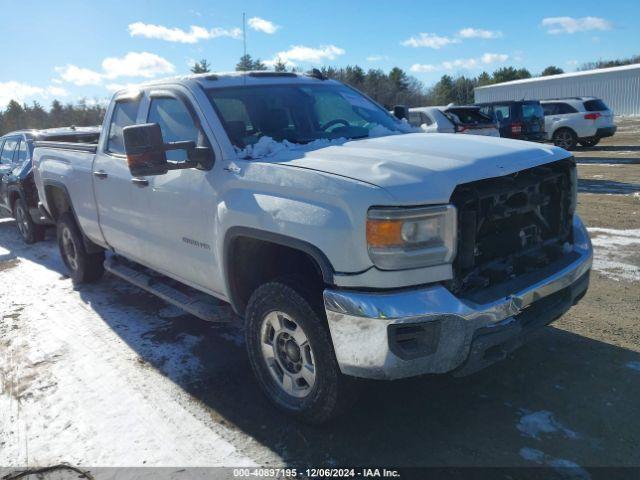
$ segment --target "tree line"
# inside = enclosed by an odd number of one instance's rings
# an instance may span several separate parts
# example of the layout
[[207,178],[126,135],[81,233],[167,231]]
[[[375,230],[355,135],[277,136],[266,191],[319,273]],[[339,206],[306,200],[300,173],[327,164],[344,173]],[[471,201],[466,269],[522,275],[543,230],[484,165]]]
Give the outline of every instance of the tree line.
[[[503,67],[491,73],[483,72],[476,76],[459,76],[443,75],[438,82],[428,87],[399,67],[393,67],[388,73],[381,69],[364,69],[357,65],[342,67],[325,66],[319,69],[326,78],[337,79],[362,91],[389,110],[395,105],[418,106],[458,104],[473,104],[475,87],[533,77],[527,68]],[[82,100],[74,104],[70,103],[64,104],[57,100],[53,101],[49,111],[36,101],[29,105],[12,100],[0,114],[0,134],[21,129],[37,129],[68,126],[72,125],[81,126],[99,125],[102,121],[105,111],[104,106]],[[270,65],[259,59],[254,59],[249,53],[241,57],[235,67],[237,71],[248,71],[253,70],[264,71],[270,69],[278,72],[297,71],[278,58]],[[583,64],[577,70],[584,70],[640,63],[640,54],[626,59],[602,60]],[[212,66],[205,58],[194,63],[191,67],[192,73],[207,73],[212,71]],[[560,67],[550,65],[538,75],[543,76],[564,73]]]
[[50,109],[46,110],[40,103],[34,101],[31,105],[23,104],[11,99],[4,111],[0,111],[0,134],[23,129],[42,129],[55,127],[100,125],[105,113],[105,106],[98,104],[88,104],[86,100],[81,100],[75,104],[63,104],[57,100],[53,100]]

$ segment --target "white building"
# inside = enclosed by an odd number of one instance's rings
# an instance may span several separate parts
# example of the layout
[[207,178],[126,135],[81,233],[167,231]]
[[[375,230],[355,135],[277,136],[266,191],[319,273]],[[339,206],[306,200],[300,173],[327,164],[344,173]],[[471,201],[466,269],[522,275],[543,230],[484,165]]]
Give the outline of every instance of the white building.
[[475,103],[508,100],[534,99],[538,100],[567,97],[592,96],[602,99],[614,111],[615,115],[634,116],[640,115],[640,64],[634,64],[625,66],[568,73],[550,76],[526,79],[475,88]]

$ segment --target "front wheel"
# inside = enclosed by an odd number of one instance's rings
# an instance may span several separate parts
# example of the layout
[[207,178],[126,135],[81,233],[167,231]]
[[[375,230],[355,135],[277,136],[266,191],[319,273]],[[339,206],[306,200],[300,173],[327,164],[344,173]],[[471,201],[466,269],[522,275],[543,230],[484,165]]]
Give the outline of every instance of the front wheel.
[[578,140],[576,135],[574,131],[568,128],[562,128],[553,133],[553,143],[557,146],[566,150],[572,151],[571,150],[575,149]]
[[592,137],[592,138],[581,139],[579,142],[581,146],[586,147],[593,147],[597,145],[600,141],[600,138],[596,137]]
[[77,284],[82,283],[89,283],[97,280],[104,274],[104,250],[97,253],[87,253],[81,232],[76,224],[74,217],[69,213],[64,213],[57,222],[57,237],[60,253],[65,264],[69,271],[69,275],[73,282]]
[[43,240],[45,236],[45,227],[34,222],[30,215],[27,207],[24,201],[19,197],[15,202],[13,208],[13,216],[16,221],[17,228],[24,242],[30,244]]
[[352,380],[342,375],[338,367],[325,319],[302,294],[287,284],[278,280],[261,285],[251,296],[246,313],[246,332],[249,360],[262,388],[272,402],[282,410],[304,421],[316,424],[328,421],[346,410],[355,399],[355,387]]

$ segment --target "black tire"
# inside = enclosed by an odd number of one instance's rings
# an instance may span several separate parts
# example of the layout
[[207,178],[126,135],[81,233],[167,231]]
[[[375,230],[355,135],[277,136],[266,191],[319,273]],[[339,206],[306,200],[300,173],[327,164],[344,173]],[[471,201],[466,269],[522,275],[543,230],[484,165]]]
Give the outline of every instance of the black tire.
[[27,244],[32,244],[36,242],[44,240],[45,234],[45,227],[34,222],[25,203],[21,198],[17,198],[13,206],[13,217],[16,221],[17,228],[23,240]]
[[596,146],[600,141],[600,138],[594,137],[593,138],[581,139],[579,141],[580,145],[588,148]]
[[[337,363],[324,313],[312,305],[316,302],[307,300],[308,296],[301,287],[292,287],[286,279],[278,279],[258,287],[250,298],[246,311],[245,322],[248,356],[254,372],[263,390],[271,401],[280,409],[298,419],[308,423],[317,424],[324,423],[338,416],[349,408],[356,399],[357,391],[354,380],[342,375]],[[264,325],[276,312],[280,312],[296,322],[295,332],[299,326],[307,340],[313,362],[314,379],[313,386],[307,388],[308,392],[302,398],[292,395],[285,391],[284,382],[278,382],[274,356],[270,367],[263,351]],[[274,337],[272,345],[266,345],[275,352],[278,341]],[[305,356],[304,349],[298,349],[298,355]]]
[[574,150],[578,142],[578,138],[575,132],[569,128],[559,128],[553,135],[553,141],[554,145],[569,151]]
[[72,214],[67,212],[58,219],[57,226],[57,239],[62,259],[69,271],[69,275],[74,284],[88,283],[93,282],[101,278],[104,272],[104,250],[97,253],[87,253],[84,243],[83,237],[78,227]]

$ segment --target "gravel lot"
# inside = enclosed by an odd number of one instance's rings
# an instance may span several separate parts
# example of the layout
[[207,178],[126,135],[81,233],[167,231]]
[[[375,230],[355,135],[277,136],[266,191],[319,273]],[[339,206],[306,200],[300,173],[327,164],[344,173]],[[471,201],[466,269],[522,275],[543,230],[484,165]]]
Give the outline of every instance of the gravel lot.
[[[108,275],[99,284],[74,290],[64,272],[51,233],[46,241],[28,248],[20,243],[12,220],[0,220],[0,312],[0,466],[48,465],[61,462],[89,466],[301,465],[470,466],[640,466],[640,166],[640,120],[624,120],[617,135],[594,148],[575,151],[579,164],[579,212],[591,230],[596,251],[590,291],[580,304],[541,335],[500,364],[467,378],[429,377],[391,383],[364,383],[362,398],[347,418],[323,428],[302,426],[277,413],[261,395],[247,363],[239,329],[205,324]],[[589,477],[589,471],[575,470],[576,476]]]

